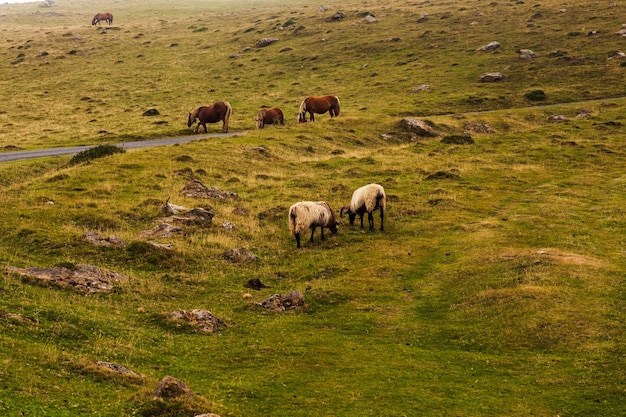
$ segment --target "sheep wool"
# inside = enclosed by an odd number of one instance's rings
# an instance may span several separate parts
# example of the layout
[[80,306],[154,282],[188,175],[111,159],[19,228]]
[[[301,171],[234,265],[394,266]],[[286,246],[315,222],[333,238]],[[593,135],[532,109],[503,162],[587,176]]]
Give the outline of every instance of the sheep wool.
[[318,202],[306,201],[302,201],[292,205],[289,210],[289,228],[291,233],[296,239],[297,247],[300,247],[300,236],[309,229],[311,230],[311,236],[310,241],[313,242],[314,231],[317,227],[321,227],[321,240],[325,240],[324,232],[324,228],[328,228],[334,235],[337,231],[337,224],[332,210],[327,202],[322,201]]

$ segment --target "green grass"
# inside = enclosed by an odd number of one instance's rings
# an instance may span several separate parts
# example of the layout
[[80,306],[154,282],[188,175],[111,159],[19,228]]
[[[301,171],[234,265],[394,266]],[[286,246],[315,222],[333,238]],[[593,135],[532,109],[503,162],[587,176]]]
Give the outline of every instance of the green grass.
[[[106,155],[87,155],[86,161],[74,165],[70,156],[0,163],[0,383],[0,415],[11,415],[191,416],[211,411],[223,416],[538,416],[622,416],[624,399],[624,211],[625,167],[623,65],[608,54],[621,49],[619,8],[584,2],[565,6],[557,2],[370,3],[330,1],[322,12],[317,5],[260,0],[249,2],[142,3],[134,0],[110,5],[115,24],[92,27],[89,20],[103,5],[73,1],[42,9],[38,4],[0,5],[3,38],[0,119],[0,146],[7,150],[77,145],[110,145],[130,140],[187,135],[186,114],[194,106],[224,99],[234,106],[231,130],[246,134]],[[385,232],[365,233],[344,219],[338,234],[298,249],[287,228],[287,208],[297,200],[327,200],[336,212],[349,202],[353,190],[371,181],[384,185],[388,195]],[[82,264],[96,265],[130,277],[111,293],[87,295],[22,279],[4,268]],[[174,245],[173,251],[155,248],[140,233],[154,227],[166,199],[177,205],[215,209],[212,227],[186,227],[186,233],[156,240]],[[337,94],[342,102],[342,114],[334,120],[322,114],[314,124],[298,125],[294,116],[303,97],[316,94]],[[167,321],[167,312],[206,308],[228,325],[209,336]],[[179,193],[190,178],[238,194],[238,200],[194,200]],[[307,307],[274,314],[256,305],[273,294],[302,290]],[[183,380],[196,396],[182,400],[157,401],[152,398],[158,383],[167,374]],[[413,139],[398,126],[400,118],[419,117],[443,135],[439,138]],[[263,106],[281,106],[288,124],[254,130],[255,112]],[[119,248],[91,246],[81,238],[88,230],[121,237],[128,245]],[[231,264],[222,258],[223,252],[244,246],[260,257],[254,264]],[[94,365],[99,361],[116,362],[144,376],[138,380],[110,375]],[[466,122],[487,123],[495,133],[465,133]],[[481,73],[502,71],[501,83],[478,83]],[[270,286],[259,292],[243,287],[251,277]],[[478,52],[477,48],[497,39],[503,46],[495,52]],[[254,46],[262,37],[278,37],[280,41],[263,49]],[[517,49],[533,49],[538,58],[520,61]],[[525,95],[540,89],[546,100],[530,101]],[[339,9],[347,16],[342,22],[329,21]],[[366,12],[376,15],[377,23],[365,24]],[[564,123],[549,120],[558,114],[568,117]],[[226,220],[236,225],[232,231],[221,226]],[[159,116],[141,116],[154,107]],[[590,116],[575,118],[583,108]],[[427,91],[411,92],[426,83]]]

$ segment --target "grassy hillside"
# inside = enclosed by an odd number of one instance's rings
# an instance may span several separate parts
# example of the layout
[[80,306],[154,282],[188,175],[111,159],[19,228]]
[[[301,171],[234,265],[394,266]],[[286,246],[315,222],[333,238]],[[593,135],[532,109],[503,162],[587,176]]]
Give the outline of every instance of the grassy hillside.
[[[139,2],[62,2],[50,8],[38,4],[0,5],[1,60],[0,147],[6,151],[86,144],[105,144],[190,134],[186,114],[195,106],[225,99],[233,105],[232,138],[200,140],[183,145],[132,150],[76,164],[68,157],[0,163],[0,265],[0,414],[9,415],[193,416],[211,411],[222,416],[560,416],[621,415],[625,397],[624,192],[626,188],[624,130],[624,40],[615,34],[623,25],[619,7],[584,1],[574,5],[557,2],[326,2],[322,5],[258,0],[253,1]],[[299,200],[327,200],[336,211],[348,204],[353,190],[371,181],[384,185],[388,198],[385,231],[365,232],[344,220],[338,234],[297,247],[287,228],[287,207]],[[84,263],[125,275],[110,293],[87,294],[21,276],[10,268],[77,268]],[[213,208],[212,226],[184,225],[184,233],[161,238],[145,236],[164,215],[161,208],[167,199],[176,206]],[[342,101],[341,116],[320,115],[317,122],[297,125],[295,115],[303,97],[335,93]],[[166,317],[173,311],[209,309],[224,325],[211,335]],[[237,194],[238,199],[193,199],[180,192],[191,179]],[[194,396],[175,399],[154,399],[156,386],[167,374],[186,382]],[[271,296],[300,290],[307,305],[276,313],[257,305]],[[288,117],[286,125],[254,130],[255,112],[262,106],[280,106]],[[442,135],[416,139],[398,126],[404,116],[421,118]],[[88,232],[119,236],[125,247],[95,246],[82,237]],[[224,252],[244,247],[259,257],[251,263],[225,261]],[[106,9],[114,15],[113,26],[90,26],[91,16]],[[136,371],[139,377],[118,375],[97,365],[102,360]],[[501,72],[503,81],[488,84],[478,80],[486,72]],[[257,291],[244,286],[252,278],[268,286]],[[533,49],[536,59],[519,59],[519,49]],[[256,47],[260,38],[280,39],[268,47]],[[502,45],[494,51],[477,50],[493,40]],[[529,100],[527,92],[544,91],[544,100]],[[158,109],[158,116],[141,116],[148,109]]]

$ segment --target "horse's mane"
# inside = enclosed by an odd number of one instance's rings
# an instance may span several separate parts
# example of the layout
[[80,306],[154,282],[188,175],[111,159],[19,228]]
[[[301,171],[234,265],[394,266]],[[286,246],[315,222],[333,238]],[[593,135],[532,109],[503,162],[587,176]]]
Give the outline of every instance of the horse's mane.
[[200,106],[194,109],[190,112],[190,118],[194,119],[196,118],[199,111],[201,107],[203,107],[204,106]]
[[303,100],[300,106],[299,110],[299,114],[305,113],[306,111],[306,100],[307,99]]

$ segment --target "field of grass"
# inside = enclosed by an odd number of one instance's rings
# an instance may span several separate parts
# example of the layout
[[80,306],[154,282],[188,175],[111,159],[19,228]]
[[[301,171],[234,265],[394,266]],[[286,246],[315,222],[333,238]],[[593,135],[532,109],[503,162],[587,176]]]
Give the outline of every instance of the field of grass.
[[[51,8],[36,3],[0,5],[0,149],[4,151],[101,144],[188,135],[187,112],[198,105],[224,99],[232,103],[231,138],[207,138],[182,145],[132,150],[74,164],[70,156],[1,163],[0,177],[0,414],[8,416],[191,416],[211,412],[224,416],[620,416],[626,399],[625,273],[626,233],[625,57],[620,6],[587,0],[568,5],[560,1],[366,2],[334,0],[317,5],[288,0],[109,2],[60,0]],[[287,228],[287,207],[299,200],[326,200],[336,211],[348,204],[353,190],[372,181],[384,185],[389,199],[384,231],[366,232],[342,219],[338,234],[297,247]],[[84,263],[126,275],[111,293],[87,294],[21,277],[10,268],[76,266]],[[174,205],[212,208],[215,213],[211,227],[185,226],[185,233],[155,240],[141,234],[155,226],[167,198]],[[296,124],[297,106],[307,95],[336,94],[342,102],[341,116],[320,115],[315,123]],[[225,324],[210,335],[166,318],[171,311],[208,309]],[[194,199],[180,194],[190,179],[238,194],[238,199]],[[298,290],[307,304],[296,310],[274,312],[257,305],[271,296]],[[186,383],[194,396],[171,399],[155,399],[156,386],[168,374]],[[287,117],[287,125],[255,130],[254,117],[261,106],[281,106]],[[442,134],[437,138],[414,138],[398,126],[402,117],[421,118]],[[124,247],[94,246],[82,237],[88,231],[124,239]],[[224,252],[244,247],[259,257],[254,263],[232,263],[223,259]],[[103,370],[98,361],[120,364],[142,376],[128,377]],[[113,25],[91,26],[91,16],[105,10],[114,14]],[[503,81],[483,84],[481,74],[500,71]],[[259,279],[269,287],[255,291],[244,286],[251,279]],[[533,49],[536,59],[519,59],[519,49]],[[493,133],[471,132],[471,124],[492,127]],[[503,45],[495,51],[477,51],[493,40]],[[272,46],[256,47],[260,38],[279,38]],[[544,91],[545,100],[529,100],[527,92]],[[171,250],[153,246],[148,241],[174,245]],[[454,141],[469,133],[471,144]],[[150,108],[160,115],[142,116]]]

